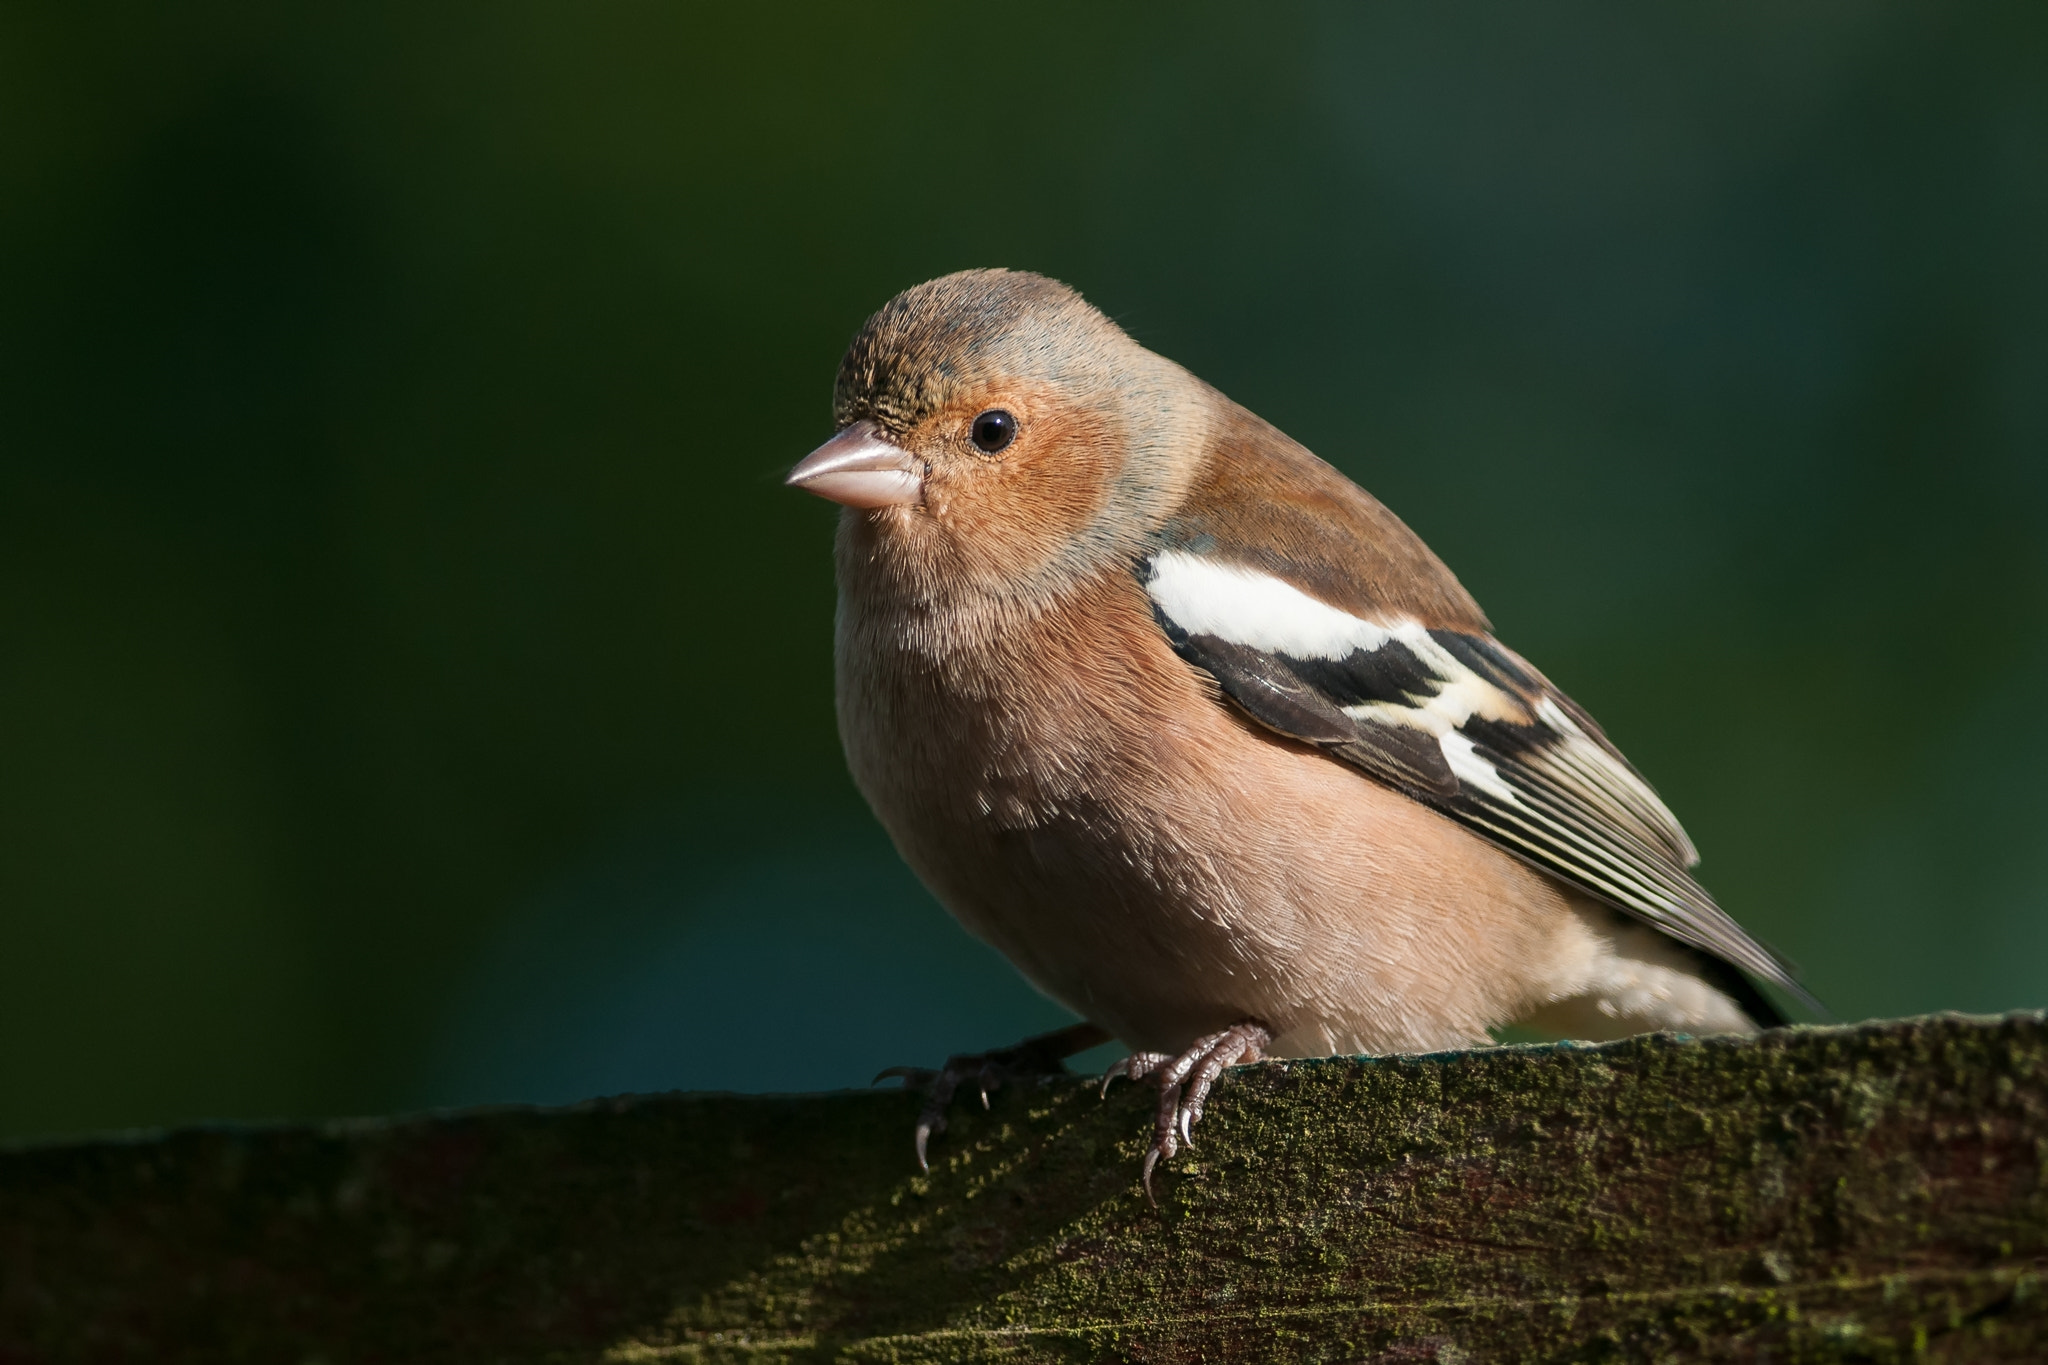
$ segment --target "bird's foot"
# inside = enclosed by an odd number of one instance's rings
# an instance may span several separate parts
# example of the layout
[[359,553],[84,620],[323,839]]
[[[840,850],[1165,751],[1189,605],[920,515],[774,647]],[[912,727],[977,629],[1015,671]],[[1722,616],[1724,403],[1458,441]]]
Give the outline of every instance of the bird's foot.
[[1101,1079],[1103,1094],[1114,1079],[1149,1080],[1160,1089],[1152,1143],[1143,1161],[1142,1181],[1148,1201],[1156,1204],[1149,1180],[1158,1162],[1173,1157],[1182,1145],[1193,1147],[1192,1128],[1202,1117],[1205,1102],[1217,1078],[1227,1066],[1262,1060],[1272,1034],[1263,1026],[1247,1021],[1199,1039],[1177,1055],[1158,1053],[1134,1053],[1112,1065]]
[[915,1149],[920,1169],[928,1170],[927,1150],[930,1137],[946,1130],[946,1111],[962,1083],[977,1087],[984,1109],[989,1108],[989,1093],[1012,1079],[1067,1074],[1063,1059],[1111,1040],[1108,1031],[1090,1023],[1080,1023],[987,1053],[954,1055],[938,1070],[904,1066],[890,1067],[877,1074],[875,1082],[891,1078],[902,1078],[906,1089],[922,1089],[927,1097],[915,1131]]

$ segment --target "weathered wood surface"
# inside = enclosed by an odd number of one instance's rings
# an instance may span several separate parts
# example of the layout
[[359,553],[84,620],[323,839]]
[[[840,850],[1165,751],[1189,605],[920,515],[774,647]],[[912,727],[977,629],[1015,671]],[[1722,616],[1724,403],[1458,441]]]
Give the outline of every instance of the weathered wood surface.
[[992,1112],[962,1106],[925,1177],[910,1162],[913,1098],[894,1091],[800,1097],[666,1096],[309,1127],[203,1130],[0,1154],[0,1361],[403,1362],[741,1360],[1511,1361],[1617,1359],[2048,1360],[2048,1024],[2032,1014],[1779,1031],[1756,1040],[1644,1038],[1598,1048],[1509,1048],[1419,1058],[1270,1064],[1230,1075],[1191,1153],[1164,1171],[1155,1211],[1135,1185],[1150,1093],[1124,1087],[1102,1102],[1082,1080],[998,1094]]

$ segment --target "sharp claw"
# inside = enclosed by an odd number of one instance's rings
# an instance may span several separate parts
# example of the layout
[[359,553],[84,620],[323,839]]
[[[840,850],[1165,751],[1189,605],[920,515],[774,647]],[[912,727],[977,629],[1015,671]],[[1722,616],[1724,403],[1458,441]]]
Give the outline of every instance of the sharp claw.
[[971,1080],[976,1084],[984,1110],[992,1109],[991,1093],[1007,1080],[1039,1072],[1065,1072],[1064,1058],[1107,1039],[1104,1031],[1094,1025],[1075,1025],[1013,1047],[976,1055],[964,1054],[949,1057],[944,1067],[936,1071],[914,1066],[891,1066],[878,1073],[871,1084],[894,1078],[904,1080],[905,1087],[925,1090],[926,1102],[915,1131],[915,1148],[920,1169],[929,1171],[929,1139],[947,1130],[946,1112],[960,1085]]
[[1192,1120],[1189,1108],[1182,1107],[1179,1112],[1179,1127],[1183,1145],[1192,1148],[1194,1144],[1191,1135],[1191,1126]]
[[1144,1160],[1141,1176],[1141,1182],[1148,1202],[1152,1207],[1157,1208],[1157,1202],[1150,1183],[1153,1171],[1159,1160],[1160,1154],[1158,1147],[1148,1150]]
[[906,1066],[891,1066],[877,1073],[870,1084],[875,1085],[886,1079],[899,1078],[908,1082],[913,1081],[922,1075],[931,1074],[924,1069]]

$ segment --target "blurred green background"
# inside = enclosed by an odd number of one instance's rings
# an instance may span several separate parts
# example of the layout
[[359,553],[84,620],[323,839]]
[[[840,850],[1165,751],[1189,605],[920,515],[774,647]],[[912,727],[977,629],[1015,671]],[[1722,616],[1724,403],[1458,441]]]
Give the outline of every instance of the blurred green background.
[[1723,903],[1794,957],[1841,1017],[2048,1005],[2048,8],[1877,6],[708,6],[10,7],[0,13],[0,1134],[580,1096],[628,1088],[857,1086],[878,1067],[1006,1041],[1062,1017],[949,921],[896,862],[844,776],[830,709],[830,507],[780,488],[779,473],[825,434],[834,364],[864,315],[901,287],[958,267],[999,264],[1047,271],[1364,482],[1432,541],[1518,647],[1594,711],[1688,822]]

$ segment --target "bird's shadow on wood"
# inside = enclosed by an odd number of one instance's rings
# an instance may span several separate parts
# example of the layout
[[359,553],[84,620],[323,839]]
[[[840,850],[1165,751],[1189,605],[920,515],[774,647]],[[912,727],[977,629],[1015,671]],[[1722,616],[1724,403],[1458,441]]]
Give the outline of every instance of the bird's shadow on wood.
[[794,1358],[829,1359],[855,1340],[1001,1329],[1015,1289],[1041,1280],[1078,1253],[1074,1237],[1094,1244],[1107,1226],[1169,1228],[1178,1213],[1149,1206],[1137,1181],[1152,1105],[1151,1091],[1128,1087],[1101,1100],[1087,1082],[1072,1080],[998,1091],[986,1113],[970,1093],[956,1102],[948,1130],[933,1140],[931,1171],[918,1173],[910,1149],[917,1099],[900,1093],[832,1097],[845,1116],[841,1127],[761,1135],[763,1167],[783,1171],[804,1166],[801,1154],[768,1150],[791,1142],[808,1149],[819,1177],[814,1189],[773,1192],[758,1189],[738,1170],[699,1185],[700,1206],[727,1210],[724,1224],[704,1230],[719,1247],[692,1246],[672,1264],[676,1274],[626,1315],[605,1345],[618,1357],[744,1343],[755,1350],[780,1346]]

